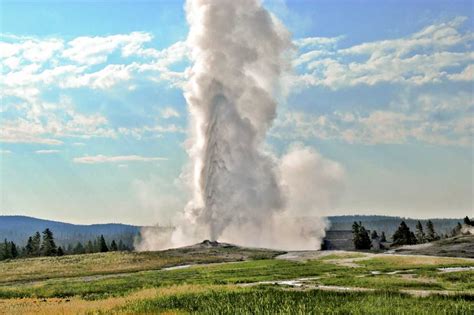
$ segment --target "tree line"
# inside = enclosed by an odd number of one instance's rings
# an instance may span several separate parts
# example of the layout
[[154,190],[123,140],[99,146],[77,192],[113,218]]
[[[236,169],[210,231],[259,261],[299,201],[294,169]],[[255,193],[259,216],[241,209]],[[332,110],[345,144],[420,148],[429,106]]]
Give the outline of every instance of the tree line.
[[13,241],[8,241],[6,238],[0,245],[0,260],[20,258],[70,255],[92,253],[114,251],[129,251],[133,249],[127,246],[120,239],[118,243],[114,240],[109,243],[107,243],[103,235],[101,235],[94,239],[89,241],[85,244],[78,242],[74,245],[70,243],[67,247],[57,246],[54,237],[53,232],[47,227],[42,233],[38,232],[29,237],[24,247],[17,246]]
[[[392,242],[390,246],[412,245],[417,244],[421,244],[438,240],[442,238],[453,237],[461,234],[462,230],[462,225],[459,221],[449,234],[438,234],[435,230],[434,223],[428,219],[425,229],[420,221],[417,222],[415,230],[413,233],[404,221],[402,221],[392,237]],[[369,231],[364,227],[360,221],[358,222],[354,222],[352,226],[354,248],[362,250],[367,250],[372,248],[373,240],[377,240],[381,243],[387,242],[387,240],[384,232],[381,233],[380,238],[376,230],[372,231],[369,237]],[[466,226],[474,226],[474,220],[471,220],[466,216],[463,221]]]

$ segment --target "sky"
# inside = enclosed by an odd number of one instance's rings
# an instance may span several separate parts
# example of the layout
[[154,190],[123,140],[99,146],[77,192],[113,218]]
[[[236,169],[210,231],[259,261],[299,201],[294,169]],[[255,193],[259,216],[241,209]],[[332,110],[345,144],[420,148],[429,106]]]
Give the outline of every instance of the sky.
[[[189,48],[186,44],[188,28],[182,1],[1,1],[0,72],[1,107],[0,112],[0,214],[19,214],[77,223],[121,222],[142,225],[171,222],[174,215],[183,208],[189,197],[180,175],[188,160],[185,148],[188,129],[188,114],[183,92],[190,66]],[[287,55],[292,66],[282,79],[284,87],[279,97],[278,115],[267,137],[265,149],[279,157],[295,144],[309,146],[344,169],[345,178],[338,202],[324,211],[327,215],[356,214],[396,215],[416,218],[473,216],[473,123],[474,33],[472,1],[299,1],[267,0],[262,4],[291,31],[294,48]]]

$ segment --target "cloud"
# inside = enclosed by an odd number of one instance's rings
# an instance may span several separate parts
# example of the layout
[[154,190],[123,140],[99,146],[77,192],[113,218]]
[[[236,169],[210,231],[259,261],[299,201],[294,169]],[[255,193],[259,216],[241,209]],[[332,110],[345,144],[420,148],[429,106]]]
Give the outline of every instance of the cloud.
[[174,108],[170,107],[165,107],[161,112],[161,114],[164,119],[168,119],[174,117],[180,117],[180,115]]
[[147,162],[167,160],[167,158],[159,157],[145,157],[137,155],[113,156],[97,155],[95,156],[91,156],[77,157],[72,160],[76,163],[89,164],[107,163],[126,162]]
[[2,149],[0,149],[0,154],[11,154],[12,152],[13,151]]
[[[325,86],[334,89],[363,85],[371,86],[383,82],[405,84],[414,86],[453,80],[473,80],[471,64],[474,60],[474,53],[468,49],[464,51],[459,47],[468,47],[474,38],[474,33],[470,31],[463,31],[460,26],[466,21],[466,17],[458,17],[448,22],[430,25],[417,32],[405,37],[400,38],[363,43],[346,48],[338,49],[336,45],[342,37],[326,38],[304,38],[295,41],[300,50],[293,63],[297,68],[298,74],[290,80],[295,87]],[[463,71],[459,73],[453,72],[453,67],[465,66]]]
[[53,154],[58,153],[61,151],[57,150],[38,150],[34,152],[37,154]]
[[439,145],[471,146],[474,132],[474,124],[470,115],[474,107],[474,100],[468,92],[459,92],[455,94],[444,94],[440,92],[431,94],[424,93],[413,96],[407,95],[381,107],[386,109],[379,109],[362,113],[355,111],[336,111],[319,115],[301,111],[286,112],[279,116],[271,133],[275,137],[288,140],[319,139],[327,140],[332,139],[340,140],[351,144],[355,143],[371,145],[378,144],[394,144],[409,143],[415,141]]
[[142,32],[131,32],[133,33],[107,36],[98,36],[92,37],[84,36],[76,38],[67,43],[66,48],[62,53],[62,56],[80,64],[94,65],[106,62],[110,54],[112,54],[115,50],[120,49],[123,56],[127,57],[131,55],[135,54],[141,50],[141,46],[145,43],[151,41],[152,37],[151,34]]

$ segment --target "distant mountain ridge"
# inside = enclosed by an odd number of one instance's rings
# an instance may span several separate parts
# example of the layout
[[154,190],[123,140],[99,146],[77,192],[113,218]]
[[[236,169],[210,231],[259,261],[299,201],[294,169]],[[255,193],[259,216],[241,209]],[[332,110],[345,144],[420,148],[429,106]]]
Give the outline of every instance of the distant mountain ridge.
[[[117,241],[121,239],[128,246],[132,245],[134,240],[139,234],[141,226],[116,223],[81,225],[18,215],[0,215],[0,240],[6,238],[13,241],[19,245],[24,246],[28,237],[37,231],[42,231],[48,227],[52,230],[58,244],[65,246],[69,244],[74,244],[78,242],[86,242],[93,239],[102,234],[110,242],[113,238]],[[388,237],[391,237],[403,219],[414,232],[416,223],[419,219],[413,219],[394,216],[372,215],[344,215],[340,216],[331,216],[327,217],[330,223],[330,230],[350,230],[354,221],[361,221],[364,226],[370,230],[384,231]],[[435,230],[439,233],[448,233],[453,229],[457,222],[462,222],[462,218],[442,219],[434,218],[430,220],[434,223]],[[425,227],[428,219],[420,220]]]
[[117,240],[121,240],[128,245],[132,245],[134,237],[138,234],[141,227],[137,226],[117,223],[81,225],[42,219],[27,216],[15,215],[0,215],[0,240],[6,238],[13,241],[21,246],[25,245],[28,238],[37,231],[41,232],[48,227],[53,231],[56,242],[60,245],[76,244],[78,241],[85,242],[93,239],[102,234],[109,241],[113,239]]

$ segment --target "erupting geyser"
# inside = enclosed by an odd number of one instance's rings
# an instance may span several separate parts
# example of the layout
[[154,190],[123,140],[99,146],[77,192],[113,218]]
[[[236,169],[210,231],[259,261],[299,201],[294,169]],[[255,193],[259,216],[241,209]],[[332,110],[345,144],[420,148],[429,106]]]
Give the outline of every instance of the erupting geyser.
[[[140,248],[147,249],[191,244],[208,238],[212,241],[221,240],[247,245],[288,248],[318,248],[318,240],[324,235],[325,221],[316,218],[315,203],[321,205],[320,197],[326,202],[333,197],[307,190],[314,185],[325,185],[328,178],[338,183],[343,171],[337,164],[323,159],[311,149],[294,147],[286,158],[286,164],[264,152],[263,147],[266,134],[276,116],[277,99],[282,73],[289,69],[289,51],[292,46],[289,33],[277,19],[264,9],[258,0],[189,0],[186,5],[187,18],[190,25],[188,44],[191,49],[192,66],[188,83],[185,88],[185,95],[189,108],[192,127],[187,149],[191,160],[190,174],[185,174],[191,183],[192,197],[177,223],[177,227],[170,237],[152,237],[144,233],[145,241]],[[332,167],[331,174],[320,174],[321,167]],[[300,219],[306,215],[311,215],[312,219]],[[300,193],[294,189],[304,189]],[[292,177],[295,172],[299,178]],[[307,207],[301,211],[300,206]]]

